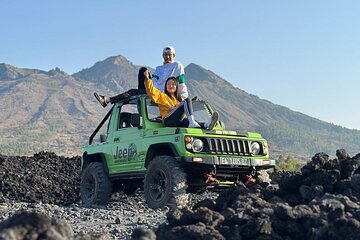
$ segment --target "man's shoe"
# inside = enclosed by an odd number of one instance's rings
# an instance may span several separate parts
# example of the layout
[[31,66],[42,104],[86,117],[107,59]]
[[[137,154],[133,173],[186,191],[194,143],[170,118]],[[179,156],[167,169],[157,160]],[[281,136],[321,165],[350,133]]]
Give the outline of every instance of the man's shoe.
[[214,112],[212,115],[210,120],[208,121],[210,122],[205,123],[205,128],[210,129],[208,130],[212,130],[213,129],[215,125],[218,120],[218,112]]
[[94,91],[94,95],[95,97],[101,105],[105,108],[107,105],[107,103],[105,99],[105,96],[100,95],[95,92]]

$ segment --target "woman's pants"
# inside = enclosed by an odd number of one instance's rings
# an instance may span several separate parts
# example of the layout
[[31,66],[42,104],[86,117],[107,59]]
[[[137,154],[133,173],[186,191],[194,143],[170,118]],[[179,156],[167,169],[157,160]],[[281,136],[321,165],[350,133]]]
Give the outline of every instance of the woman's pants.
[[177,106],[166,116],[164,121],[164,125],[168,127],[187,127],[189,126],[189,122],[188,117],[193,114],[192,101],[188,98],[184,100]]

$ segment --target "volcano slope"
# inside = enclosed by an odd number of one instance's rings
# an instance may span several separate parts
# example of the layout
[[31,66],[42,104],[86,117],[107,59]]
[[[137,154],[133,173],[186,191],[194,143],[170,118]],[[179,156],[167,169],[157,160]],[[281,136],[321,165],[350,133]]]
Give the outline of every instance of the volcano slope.
[[[167,209],[153,210],[146,207],[140,191],[132,197],[121,194],[114,194],[112,202],[107,207],[83,208],[79,202],[80,157],[68,158],[59,157],[52,153],[41,152],[31,157],[12,157],[0,156],[0,232],[0,236],[11,236],[18,233],[14,230],[27,225],[28,229],[19,232],[35,235],[36,229],[41,229],[42,234],[56,232],[57,236],[66,236],[65,239],[89,239],[87,232],[96,232],[97,236],[89,234],[93,239],[120,238],[145,239],[319,239],[360,239],[360,153],[351,158],[343,148],[336,152],[337,158],[331,160],[326,153],[318,153],[301,169],[301,173],[276,173],[272,175],[273,184],[262,182],[247,186],[240,183],[234,187],[223,191],[217,196],[207,192],[201,196],[193,196],[193,202],[188,207],[171,211]],[[20,218],[25,214],[40,214],[24,219],[41,219],[36,222],[49,223],[31,226]],[[58,226],[66,226],[63,230]]]

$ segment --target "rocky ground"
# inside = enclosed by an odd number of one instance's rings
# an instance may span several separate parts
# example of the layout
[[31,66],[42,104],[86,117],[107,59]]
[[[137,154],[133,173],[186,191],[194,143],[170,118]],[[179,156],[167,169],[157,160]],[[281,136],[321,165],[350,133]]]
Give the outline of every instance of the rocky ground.
[[119,193],[114,194],[108,206],[102,207],[85,208],[80,205],[79,192],[80,168],[80,157],[66,158],[43,152],[36,154],[32,157],[16,157],[0,156],[0,239],[318,239],[360,239],[360,154],[350,158],[345,150],[338,150],[336,159],[330,159],[326,153],[318,153],[303,167],[301,173],[280,173],[272,175],[273,184],[259,182],[250,186],[240,184],[219,194],[209,193],[199,196],[192,196],[193,200],[187,208],[170,211],[166,209],[152,210],[145,205],[141,190],[130,196]]
[[[9,235],[19,234],[13,229],[20,224],[19,219],[30,219],[40,217],[36,215],[29,215],[29,212],[42,213],[40,222],[45,225],[44,229],[56,229],[51,231],[56,232],[62,236],[56,228],[56,224],[51,224],[53,218],[67,222],[61,228],[65,228],[63,237],[56,238],[57,234],[54,239],[129,239],[134,229],[138,228],[147,229],[155,231],[158,225],[166,221],[167,208],[155,210],[148,208],[144,202],[143,193],[140,189],[133,195],[127,195],[120,192],[114,193],[108,206],[95,206],[91,208],[85,208],[80,203],[79,191],[80,179],[80,157],[69,158],[58,156],[54,153],[40,152],[31,157],[5,156],[0,156],[0,223],[0,239],[18,239]],[[213,199],[218,195],[214,193],[208,193],[207,195],[193,196],[192,205],[207,196]],[[40,224],[37,221],[35,227]],[[71,236],[67,235],[70,231]]]

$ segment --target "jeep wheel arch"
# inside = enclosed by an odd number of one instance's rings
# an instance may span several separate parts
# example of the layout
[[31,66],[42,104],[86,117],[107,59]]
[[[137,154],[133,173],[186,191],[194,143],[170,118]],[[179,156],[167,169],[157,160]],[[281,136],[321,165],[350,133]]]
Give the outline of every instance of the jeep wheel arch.
[[109,172],[108,169],[107,163],[105,157],[103,153],[101,153],[87,154],[86,151],[83,155],[83,161],[82,170],[84,170],[87,166],[88,165],[93,162],[100,162],[102,164],[105,171],[107,173]]
[[183,168],[179,162],[174,158],[170,156],[158,156],[149,163],[148,169],[145,176],[144,183],[144,193],[146,201],[149,207],[154,209],[161,208],[167,205],[172,209],[184,207],[189,201],[189,196],[186,192],[187,184],[186,174]]
[[175,148],[172,144],[166,143],[162,144],[156,144],[149,146],[147,153],[145,164],[145,167],[149,167],[148,166],[151,160],[155,159],[155,157],[160,156],[170,156],[174,157],[178,156],[177,152]]

